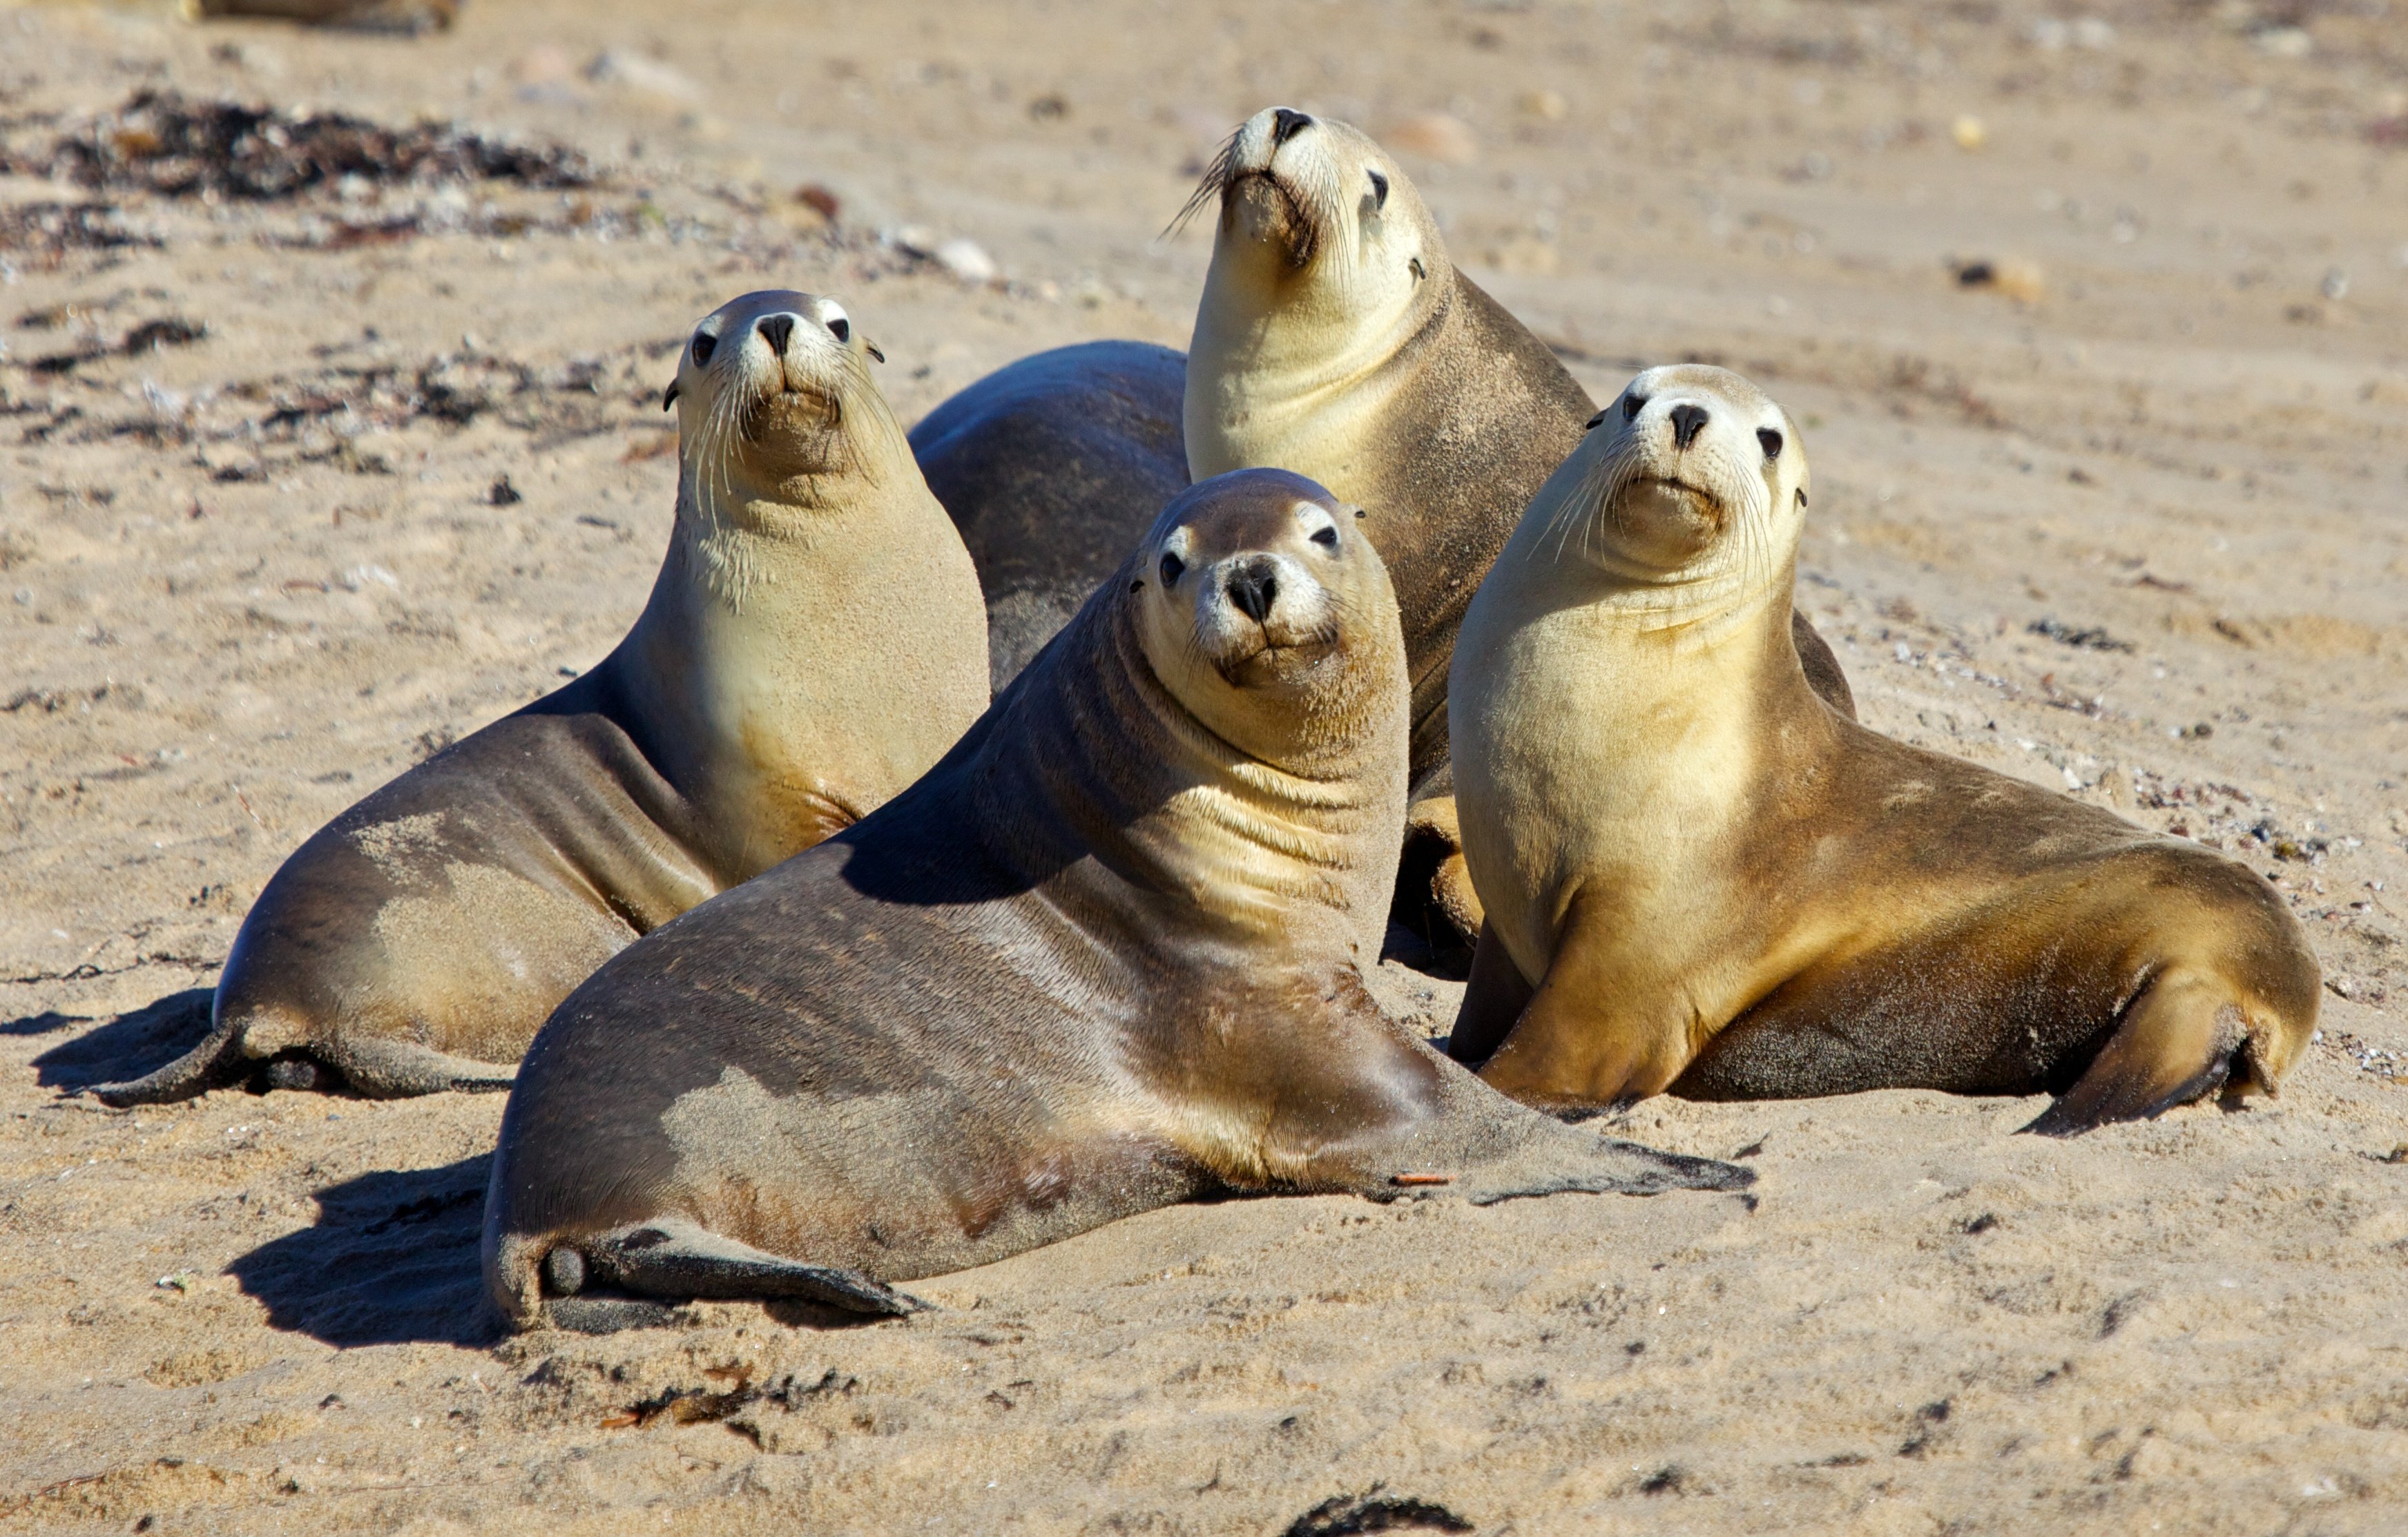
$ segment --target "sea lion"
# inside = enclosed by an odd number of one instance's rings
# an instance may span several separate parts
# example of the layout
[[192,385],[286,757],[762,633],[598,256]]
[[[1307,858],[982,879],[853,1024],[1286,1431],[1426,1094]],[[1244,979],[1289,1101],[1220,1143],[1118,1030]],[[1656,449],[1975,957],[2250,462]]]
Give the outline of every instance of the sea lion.
[[93,1091],[112,1105],[184,1099],[268,1063],[272,1084],[306,1087],[331,1077],[370,1097],[503,1087],[544,1016],[597,966],[639,935],[849,825],[918,777],[978,715],[986,699],[984,618],[971,560],[910,460],[904,435],[868,374],[869,347],[836,300],[781,290],[732,299],[695,327],[665,402],[680,409],[680,491],[670,547],[642,615],[606,660],[573,682],[461,740],[376,791],[306,841],[274,875],[243,923],[214,996],[212,1033],[188,1056],[144,1078]]
[[1380,1013],[1362,980],[1378,951],[1401,831],[1406,758],[1404,660],[1391,588],[1352,510],[1301,477],[1256,470],[1194,486],[1163,510],[1140,547],[933,771],[857,826],[630,945],[564,1001],[529,1051],[505,1114],[489,1188],[483,1254],[491,1296],[522,1327],[596,1280],[650,1297],[797,1297],[875,1314],[916,1306],[886,1284],[973,1266],[1210,1190],[1353,1192],[1384,1200],[1438,1184],[1479,1202],[1562,1191],[1740,1186],[1746,1171],[1613,1142],[1512,1104]]
[[1562,1112],[1669,1091],[1701,1099],[1817,1096],[1887,1087],[2062,1096],[2027,1129],[2059,1135],[2158,1113],[2218,1089],[2272,1092],[2315,1029],[2320,972],[2299,925],[2266,882],[2238,864],[2027,783],[1880,736],[1831,708],[1807,686],[1785,621],[1810,485],[1796,423],[1748,381],[1718,368],[1673,366],[1641,373],[1536,497],[1466,618],[1450,689],[1458,800],[1468,865],[1488,913],[1450,1050],[1515,1099]]
[[987,603],[991,684],[998,694],[1120,563],[1154,514],[1189,483],[1180,418],[1186,360],[1175,350],[1143,342],[1107,340],[1059,348],[1016,361],[953,395],[910,429],[910,442],[931,491],[953,518],[978,569]]
[[[1239,129],[1203,177],[1190,208],[1218,195],[1217,236],[1188,355],[1182,418],[1190,474],[1197,480],[1242,466],[1280,466],[1311,477],[1370,513],[1366,527],[1395,580],[1412,675],[1412,835],[1398,914],[1410,927],[1431,928],[1414,911],[1426,892],[1466,944],[1478,930],[1479,904],[1457,855],[1448,754],[1448,678],[1462,615],[1536,490],[1576,446],[1598,408],[1552,351],[1452,264],[1435,220],[1410,180],[1369,136],[1343,122],[1278,107],[1256,114]],[[1818,690],[1850,714],[1854,705],[1837,660],[1803,615],[1793,616],[1796,642]]]

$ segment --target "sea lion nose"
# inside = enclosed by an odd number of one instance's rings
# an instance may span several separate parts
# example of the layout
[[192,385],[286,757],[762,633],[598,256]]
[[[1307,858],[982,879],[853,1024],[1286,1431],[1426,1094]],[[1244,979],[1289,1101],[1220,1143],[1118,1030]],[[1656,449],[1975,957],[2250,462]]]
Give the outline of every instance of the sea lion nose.
[[1226,590],[1229,598],[1237,607],[1258,624],[1266,623],[1277,598],[1278,589],[1274,568],[1266,561],[1249,565],[1233,573],[1226,582]]
[[1314,120],[1307,113],[1285,108],[1274,109],[1274,122],[1272,133],[1272,143],[1274,148],[1283,144],[1297,134],[1313,123]]
[[1675,445],[1678,450],[1686,450],[1709,421],[1709,412],[1695,405],[1686,403],[1674,407],[1669,414],[1673,430]]
[[774,353],[781,358],[785,355],[790,338],[795,328],[796,319],[793,315],[781,313],[765,317],[756,323],[755,329],[769,344]]

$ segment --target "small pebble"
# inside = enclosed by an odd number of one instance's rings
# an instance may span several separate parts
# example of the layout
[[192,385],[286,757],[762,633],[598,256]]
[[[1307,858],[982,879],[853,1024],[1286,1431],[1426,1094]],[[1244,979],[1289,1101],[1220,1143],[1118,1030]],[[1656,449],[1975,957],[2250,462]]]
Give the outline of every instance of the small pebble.
[[995,279],[999,270],[993,257],[979,244],[966,237],[956,237],[939,244],[932,253],[933,259],[953,276],[966,283],[983,284]]

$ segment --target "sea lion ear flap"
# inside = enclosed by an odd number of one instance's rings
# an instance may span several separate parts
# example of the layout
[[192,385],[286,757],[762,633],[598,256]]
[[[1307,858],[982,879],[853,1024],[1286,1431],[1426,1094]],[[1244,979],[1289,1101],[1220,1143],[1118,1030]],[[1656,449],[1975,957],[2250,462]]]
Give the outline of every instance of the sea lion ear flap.
[[1604,422],[1610,412],[1601,410],[1584,423],[1584,432],[1592,430]]
[[864,347],[869,356],[879,363],[883,364],[887,361],[885,355],[878,346],[864,338]]
[[662,410],[667,411],[679,397],[680,386],[678,381],[673,380],[665,392],[662,401]]

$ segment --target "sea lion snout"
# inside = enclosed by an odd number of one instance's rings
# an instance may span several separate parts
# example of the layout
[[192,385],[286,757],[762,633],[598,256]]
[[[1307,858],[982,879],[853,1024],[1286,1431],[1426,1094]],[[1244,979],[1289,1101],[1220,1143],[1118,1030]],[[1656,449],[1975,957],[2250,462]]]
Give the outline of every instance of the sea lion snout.
[[[1326,654],[1340,639],[1341,602],[1329,584],[1352,576],[1353,547],[1369,545],[1348,526],[1355,521],[1322,487],[1285,472],[1252,471],[1219,477],[1173,503],[1157,528],[1155,575],[1164,605],[1161,640],[1183,643],[1235,687],[1295,681],[1299,669]],[[1183,639],[1173,634],[1182,619],[1188,633]]]
[[1701,365],[1649,368],[1632,380],[1616,402],[1591,424],[1593,434],[1575,451],[1551,512],[1555,529],[1544,548],[1555,556],[1570,551],[1605,570],[1658,582],[1670,572],[1697,575],[1720,567],[1727,553],[1759,550],[1789,533],[1777,523],[1803,510],[1807,470],[1785,411],[1750,381],[1727,370]]
[[1182,704],[1227,740],[1266,756],[1286,752],[1294,722],[1354,708],[1359,688],[1346,680],[1366,670],[1348,658],[1388,642],[1396,605],[1383,564],[1361,528],[1359,512],[1304,477],[1281,470],[1251,469],[1213,477],[1192,486],[1163,510],[1125,578],[1147,664]]

